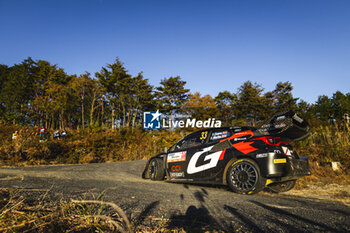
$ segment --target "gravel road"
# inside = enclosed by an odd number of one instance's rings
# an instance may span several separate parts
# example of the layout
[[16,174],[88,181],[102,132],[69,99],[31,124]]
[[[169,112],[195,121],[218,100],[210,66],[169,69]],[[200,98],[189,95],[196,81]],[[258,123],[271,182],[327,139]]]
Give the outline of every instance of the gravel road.
[[134,161],[130,162],[95,164],[47,166],[16,168],[0,168],[0,188],[19,188],[30,198],[35,199],[45,194],[53,200],[77,198],[84,196],[88,198],[96,197],[103,192],[102,196],[103,200],[114,202],[123,208],[132,221],[142,224],[154,224],[158,221],[167,220],[170,226],[183,227],[188,230],[192,229],[193,225],[200,226],[201,225],[227,232],[233,232],[238,230],[244,232],[350,232],[350,207],[338,202],[321,200],[277,194],[261,193],[252,196],[240,195],[231,192],[224,186],[219,187],[181,184],[143,180],[140,176],[147,161]]

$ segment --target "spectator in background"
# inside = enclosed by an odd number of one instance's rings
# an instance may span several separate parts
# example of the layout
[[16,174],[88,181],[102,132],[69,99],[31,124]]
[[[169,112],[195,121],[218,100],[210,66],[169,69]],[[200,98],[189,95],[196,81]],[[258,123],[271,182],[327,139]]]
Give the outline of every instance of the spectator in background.
[[41,127],[40,130],[40,140],[44,140],[45,138],[46,129],[43,127]]
[[63,138],[66,138],[67,134],[66,130],[64,129],[61,134],[62,139]]
[[331,115],[328,120],[330,125],[335,125],[336,120],[334,116],[332,115]]
[[53,139],[59,139],[60,138],[60,134],[58,130],[56,130],[53,134]]
[[18,131],[15,131],[12,135],[12,140],[16,140],[18,137],[19,136]]
[[345,124],[349,124],[350,122],[350,118],[348,113],[345,113],[343,116],[343,120]]

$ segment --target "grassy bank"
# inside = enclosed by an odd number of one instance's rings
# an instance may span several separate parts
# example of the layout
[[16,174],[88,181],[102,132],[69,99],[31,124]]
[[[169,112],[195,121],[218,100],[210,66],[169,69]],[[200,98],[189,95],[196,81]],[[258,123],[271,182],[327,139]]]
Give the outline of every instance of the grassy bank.
[[[307,185],[316,183],[327,184],[333,183],[342,184],[350,184],[350,128],[342,126],[319,126],[312,129],[310,136],[304,140],[296,143],[294,146],[300,155],[308,157],[312,173],[312,175],[299,180],[297,188],[302,188]],[[331,167],[330,162],[340,162],[343,168],[335,172]]]
[[[171,146],[185,134],[181,132],[149,132],[138,129],[132,130],[103,130],[99,128],[80,131],[68,131],[68,136],[64,139],[53,139],[50,130],[46,135],[45,140],[40,140],[39,129],[35,128],[22,128],[3,126],[0,130],[0,138],[1,142],[0,153],[1,166],[17,166],[36,165],[59,164],[96,163],[133,160],[146,159],[162,150],[163,146]],[[16,140],[11,140],[11,133],[16,130],[20,131],[19,136]]]

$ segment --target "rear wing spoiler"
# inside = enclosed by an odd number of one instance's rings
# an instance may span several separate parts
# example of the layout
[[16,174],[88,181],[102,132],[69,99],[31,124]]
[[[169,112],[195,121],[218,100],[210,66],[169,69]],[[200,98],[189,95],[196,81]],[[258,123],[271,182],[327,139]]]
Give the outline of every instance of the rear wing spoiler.
[[268,136],[279,137],[284,140],[289,141],[298,141],[304,139],[309,136],[310,132],[310,127],[306,120],[303,119],[299,116],[293,111],[289,111],[285,112],[279,113],[272,117],[264,124],[259,128],[254,131],[254,136]]

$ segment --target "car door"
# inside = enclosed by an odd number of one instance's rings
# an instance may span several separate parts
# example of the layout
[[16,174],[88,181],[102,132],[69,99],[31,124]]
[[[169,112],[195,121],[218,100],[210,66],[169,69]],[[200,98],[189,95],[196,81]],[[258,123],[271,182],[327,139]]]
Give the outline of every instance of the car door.
[[207,130],[203,131],[196,132],[187,136],[176,144],[173,150],[168,152],[167,159],[167,169],[169,176],[171,180],[184,180],[182,179],[190,180],[194,179],[199,176],[198,172],[194,172],[197,174],[187,172],[188,168],[188,165],[192,158],[198,151],[202,151],[203,147],[204,147],[207,140],[208,132]]
[[[207,155],[207,161],[209,156],[210,156],[212,165],[209,169],[205,170],[202,171],[203,175],[209,179],[216,179],[214,178],[218,176],[218,174],[222,174],[223,171],[227,163],[231,158],[227,152],[226,154],[226,149],[216,149],[214,153],[212,154]],[[228,128],[221,128],[217,129],[212,129],[208,138],[206,145],[210,148],[219,143],[226,138],[232,136],[232,130]],[[221,179],[221,175],[219,178]]]

